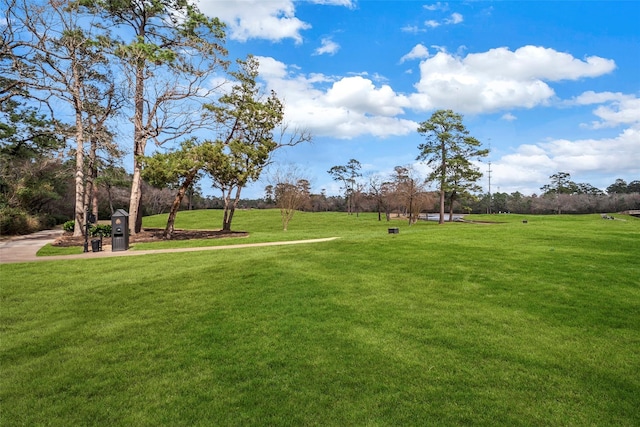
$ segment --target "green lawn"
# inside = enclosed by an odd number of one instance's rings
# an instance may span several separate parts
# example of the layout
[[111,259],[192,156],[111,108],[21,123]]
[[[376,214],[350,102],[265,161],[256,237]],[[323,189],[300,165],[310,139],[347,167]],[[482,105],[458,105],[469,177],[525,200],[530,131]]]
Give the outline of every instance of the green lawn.
[[[208,241],[204,245],[299,239],[338,236],[339,240],[312,244],[140,256],[0,265],[0,424],[4,426],[36,425],[157,426],[305,426],[503,425],[640,426],[640,219],[606,221],[597,216],[472,216],[475,220],[500,223],[450,224],[391,222],[401,230],[397,235],[386,234],[390,224],[370,214],[357,217],[338,213],[297,213],[286,232],[282,232],[277,211],[239,211],[233,228],[250,232],[249,238]],[[220,228],[219,211],[180,212],[177,228]],[[133,250],[199,244],[191,241],[137,245]],[[145,226],[163,226],[164,216],[145,218]]]

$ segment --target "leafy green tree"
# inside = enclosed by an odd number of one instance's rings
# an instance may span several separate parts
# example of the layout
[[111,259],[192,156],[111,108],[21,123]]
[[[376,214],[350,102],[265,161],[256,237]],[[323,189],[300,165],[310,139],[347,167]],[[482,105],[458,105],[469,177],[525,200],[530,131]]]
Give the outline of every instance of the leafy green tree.
[[215,154],[205,167],[205,171],[212,177],[213,187],[221,191],[224,202],[223,231],[230,231],[233,217],[244,187],[249,183],[258,180],[264,168],[269,164],[273,151],[284,145],[294,145],[308,139],[305,133],[293,137],[285,144],[275,139],[274,132],[282,122],[284,114],[284,106],[273,91],[266,97],[262,96],[257,81],[259,64],[256,58],[250,56],[245,60],[237,60],[239,69],[230,73],[235,79],[235,83],[230,92],[220,97],[218,103],[205,105],[207,113],[221,128],[214,146]]
[[432,169],[428,179],[437,181],[440,195],[440,214],[439,223],[444,224],[445,199],[447,194],[465,193],[470,185],[482,176],[471,163],[471,159],[484,157],[488,155],[488,150],[480,148],[481,144],[476,138],[470,136],[468,131],[462,122],[462,116],[450,110],[438,110],[432,114],[429,120],[419,123],[418,132],[427,140],[418,146],[420,153],[416,159],[425,161]]
[[609,194],[623,194],[627,193],[628,187],[626,181],[622,179],[618,178],[615,182],[606,188],[606,192]]
[[577,192],[577,184],[571,180],[571,175],[566,172],[557,172],[549,177],[551,182],[545,185],[541,188],[545,195],[573,194]]
[[164,153],[156,153],[152,156],[141,159],[143,167],[142,177],[151,184],[161,188],[167,187],[177,191],[171,206],[163,236],[164,239],[173,239],[175,219],[183,199],[187,192],[199,178],[201,171],[214,153],[213,143],[209,142],[199,143],[194,139],[189,139],[182,142],[179,149],[174,150]]
[[587,195],[596,196],[604,195],[604,192],[598,188],[588,183],[577,183],[576,186],[576,193],[579,194],[583,194]]
[[[129,227],[133,235],[141,230],[142,170],[141,160],[145,153],[147,142],[152,139],[158,145],[185,137],[203,126],[202,117],[196,111],[200,106],[196,99],[203,100],[210,96],[214,89],[207,90],[207,80],[221,68],[226,68],[226,63],[223,59],[227,53],[222,44],[225,38],[224,24],[216,18],[209,18],[199,11],[195,1],[187,0],[116,1],[112,0],[80,0],[92,13],[100,15],[104,20],[104,26],[112,27],[112,32],[120,34],[121,38],[112,40],[115,55],[120,59],[133,92],[131,96],[133,107],[133,152],[134,160],[129,215]],[[123,35],[130,35],[124,40]]]
[[[67,179],[69,172],[62,160],[62,151],[65,146],[65,140],[57,133],[58,126],[45,116],[37,112],[35,108],[26,107],[14,99],[7,97],[0,104],[0,208],[3,221],[2,233],[22,233],[36,230],[11,225],[18,216],[39,216],[52,213],[48,207],[52,202],[61,198],[67,190]],[[0,81],[0,88],[6,88],[7,80]]]
[[549,177],[551,182],[541,187],[545,197],[555,201],[556,208],[555,211],[560,215],[570,203],[570,196],[579,193],[580,190],[578,184],[571,180],[571,175],[566,172],[557,172]]
[[328,172],[334,180],[343,184],[343,188],[345,192],[345,198],[347,202],[347,213],[352,214],[354,210],[355,201],[358,195],[357,194],[358,184],[357,179],[362,176],[361,171],[361,163],[355,159],[350,159],[346,165],[341,165],[333,166]]
[[[476,182],[483,176],[479,170],[470,160],[469,153],[463,153],[453,156],[450,163],[449,176],[447,179],[447,189],[446,196],[449,206],[449,222],[453,221],[453,217],[454,203],[460,199],[470,199],[475,197],[474,194],[480,192],[481,188]],[[475,147],[468,147],[463,151],[475,150]]]
[[640,193],[640,180],[634,180],[629,183],[627,187],[627,192],[630,193]]
[[264,199],[266,204],[271,205],[275,204],[275,201],[274,186],[270,184],[266,186],[265,187],[265,195]]

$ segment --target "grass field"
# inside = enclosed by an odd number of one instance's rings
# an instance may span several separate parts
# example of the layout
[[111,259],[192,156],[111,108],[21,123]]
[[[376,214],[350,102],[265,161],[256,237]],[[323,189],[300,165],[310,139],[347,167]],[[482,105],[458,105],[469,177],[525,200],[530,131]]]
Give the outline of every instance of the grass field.
[[[331,242],[286,246],[0,265],[0,424],[4,426],[160,426],[351,426],[459,425],[556,426],[639,426],[640,414],[640,219],[605,221],[598,215],[570,216],[473,216],[475,220],[499,223],[408,224],[394,221],[401,233],[386,234],[390,224],[370,214],[355,216],[337,213],[298,213],[283,233],[277,211],[239,211],[233,228],[250,232],[248,239],[138,244],[134,249],[156,249],[163,246],[228,244],[340,236]],[[213,211],[180,212],[177,228],[219,228],[219,212]],[[164,217],[145,218],[145,226],[163,226]]]

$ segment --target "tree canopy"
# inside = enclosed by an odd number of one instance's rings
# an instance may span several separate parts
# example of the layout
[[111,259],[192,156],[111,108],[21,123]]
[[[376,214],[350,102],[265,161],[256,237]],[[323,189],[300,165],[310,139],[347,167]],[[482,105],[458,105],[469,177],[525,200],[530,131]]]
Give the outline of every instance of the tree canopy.
[[259,63],[256,58],[250,56],[245,60],[237,60],[239,69],[230,73],[236,80],[230,92],[220,97],[218,102],[204,105],[207,113],[219,127],[218,137],[214,142],[215,155],[210,162],[205,165],[205,170],[212,178],[213,186],[221,191],[225,208],[223,223],[223,230],[230,231],[234,213],[241,196],[242,189],[250,182],[256,181],[270,160],[271,153],[279,147],[279,143],[274,139],[274,131],[282,122],[284,115],[284,106],[273,91],[266,98],[261,95],[257,80]]
[[428,179],[438,181],[440,197],[440,214],[439,223],[444,223],[445,200],[448,193],[452,203],[457,195],[468,192],[482,175],[472,161],[488,155],[488,150],[482,149],[480,141],[470,135],[462,121],[462,115],[455,113],[451,110],[438,110],[432,114],[429,120],[419,123],[418,132],[425,137],[425,142],[417,146],[421,153],[417,156],[417,160],[423,160],[432,170]]

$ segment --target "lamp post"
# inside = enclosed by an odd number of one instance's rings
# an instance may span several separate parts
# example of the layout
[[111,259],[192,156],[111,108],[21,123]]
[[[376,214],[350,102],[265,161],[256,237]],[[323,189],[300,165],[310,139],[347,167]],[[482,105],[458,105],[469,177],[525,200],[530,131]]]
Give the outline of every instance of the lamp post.
[[84,237],[85,237],[84,241],[83,252],[86,253],[88,252],[88,240],[90,225],[96,222],[96,218],[88,209],[85,213],[85,226]]

